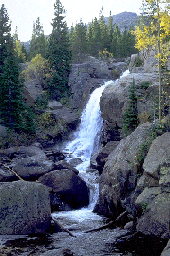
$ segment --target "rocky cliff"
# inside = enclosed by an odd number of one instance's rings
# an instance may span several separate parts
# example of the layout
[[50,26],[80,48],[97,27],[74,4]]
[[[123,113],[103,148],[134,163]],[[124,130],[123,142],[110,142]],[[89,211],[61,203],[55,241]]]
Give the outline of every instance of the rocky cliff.
[[[100,191],[98,204],[95,209],[98,213],[115,218],[121,213],[126,210],[128,214],[125,222],[132,220],[136,231],[144,234],[166,239],[170,239],[170,231],[169,227],[170,219],[170,183],[169,162],[170,156],[169,149],[170,135],[168,125],[162,125],[170,119],[168,115],[161,124],[156,121],[155,115],[158,90],[158,78],[157,61],[154,57],[154,52],[150,52],[149,54],[143,53],[132,55],[130,65],[130,74],[126,77],[119,80],[115,83],[112,83],[105,88],[100,103],[102,116],[104,120],[103,132],[101,140],[104,146],[99,153],[94,156],[97,163],[96,167],[101,174],[99,184]],[[122,133],[122,126],[123,114],[127,106],[128,94],[129,87],[133,80],[135,81],[137,97],[137,104],[139,124],[135,131],[125,138]],[[117,141],[117,145],[110,147],[110,141]],[[140,68],[137,64],[140,57]],[[106,148],[110,149],[106,156]],[[101,165],[99,161],[104,159]]]

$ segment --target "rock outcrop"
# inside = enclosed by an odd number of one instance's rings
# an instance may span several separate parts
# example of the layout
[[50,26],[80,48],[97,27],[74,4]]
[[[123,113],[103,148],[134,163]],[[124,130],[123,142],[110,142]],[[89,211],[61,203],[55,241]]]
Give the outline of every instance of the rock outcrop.
[[0,235],[10,235],[33,234],[49,232],[50,228],[51,213],[49,193],[48,188],[41,184],[28,182],[24,181],[16,181],[10,182],[0,183]]
[[135,202],[137,210],[140,211],[143,209],[142,215],[138,222],[137,226],[137,230],[145,234],[155,235],[156,236],[167,239],[170,238],[170,231],[169,227],[170,217],[170,154],[169,150],[170,142],[170,133],[168,132],[162,135],[154,140],[144,161],[143,168],[144,172],[141,178],[139,179],[136,190],[142,192],[137,198]]
[[100,177],[99,186],[99,199],[98,212],[107,216],[115,217],[119,214],[122,209],[121,201],[125,201],[132,190],[133,191],[135,189],[137,181],[138,169],[137,153],[142,144],[147,141],[150,131],[151,127],[151,123],[145,123],[140,126],[130,135],[124,139],[120,141],[120,142],[114,151],[111,152],[106,160],[104,167],[103,172]]
[[70,102],[72,108],[82,110],[85,106],[89,97],[89,96],[93,91],[94,90],[102,85],[104,80],[113,80],[119,77],[121,73],[127,69],[127,64],[124,62],[119,63],[115,62],[110,63],[112,62],[107,63],[103,61],[97,59],[93,57],[89,57],[86,63],[80,64],[73,64],[72,67],[72,71],[69,78],[69,84],[71,93]]
[[158,91],[158,74],[156,73],[148,74],[150,73],[132,73],[120,79],[115,82],[109,84],[104,90],[101,98],[100,105],[102,117],[104,121],[102,141],[103,139],[103,144],[105,144],[111,140],[118,140],[122,139],[121,130],[123,122],[123,115],[127,106],[128,96],[129,92],[129,88],[133,81],[135,81],[137,98],[137,104],[138,116],[141,123],[144,122],[149,121],[150,118],[153,119],[154,105],[154,100],[156,96],[156,92]]

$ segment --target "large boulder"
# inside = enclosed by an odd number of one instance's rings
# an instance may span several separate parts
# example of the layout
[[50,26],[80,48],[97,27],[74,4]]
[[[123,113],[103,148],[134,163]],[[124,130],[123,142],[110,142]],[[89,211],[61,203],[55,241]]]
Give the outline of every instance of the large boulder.
[[26,180],[30,181],[34,181],[38,179],[41,176],[53,170],[54,166],[54,163],[51,161],[47,159],[43,158],[29,157],[25,157],[27,158],[19,159],[15,160],[14,163],[11,163],[11,166],[16,173],[21,177]]
[[53,194],[60,195],[61,199],[68,204],[73,208],[79,208],[88,205],[89,201],[89,191],[87,187],[85,182],[77,175],[72,171],[68,169],[62,169],[60,170],[55,170],[46,174],[41,177],[40,177],[38,181],[50,188],[52,189],[51,191]]
[[34,183],[23,181],[16,181],[10,182],[0,183],[0,235],[18,235],[25,234],[23,235],[49,232],[50,226],[51,212],[49,194],[48,188],[43,185],[38,183]]
[[37,79],[35,79],[37,78],[33,79],[25,83],[24,91],[24,95],[27,103],[30,105],[34,106],[38,97],[41,97],[43,94],[43,90],[41,82]]
[[152,143],[148,153],[144,161],[143,167],[144,171],[144,174],[139,181],[139,182],[138,186],[143,185],[143,187],[147,187],[160,186],[164,189],[169,189],[170,183],[170,132],[166,132],[168,133],[165,133],[161,136],[157,137]]
[[151,123],[146,123],[141,125],[130,135],[121,141],[113,152],[111,152],[107,159],[104,167],[103,172],[100,177],[99,188],[99,208],[98,212],[107,216],[112,216],[116,217],[116,216],[121,210],[121,201],[125,200],[129,193],[135,188],[137,181],[137,173],[138,167],[137,154],[140,147],[148,138],[150,131],[151,127]]
[[144,172],[142,176],[137,183],[136,192],[140,193],[135,202],[135,203],[139,216],[142,214],[138,221],[137,230],[141,232],[146,235],[154,235],[161,238],[170,238],[169,222],[170,218],[170,149],[170,133],[168,131],[162,135],[156,138],[152,143],[143,165]]
[[69,135],[69,133],[76,129],[80,121],[80,117],[77,112],[72,110],[69,108],[65,107],[59,108],[51,107],[50,109],[44,110],[39,110],[38,121],[39,125],[39,129],[37,129],[36,134],[39,141],[40,141],[44,148],[49,148],[53,147],[56,143],[56,142],[61,141]]
[[138,231],[146,235],[152,235],[165,239],[170,239],[170,230],[169,226],[170,222],[170,193],[162,193],[157,196],[147,205],[146,210],[143,216],[139,219],[136,227],[137,231]]
[[[38,147],[33,145],[28,147],[22,146],[18,147],[12,147],[4,150],[3,153],[11,159],[12,159],[9,165],[9,167],[13,169],[16,173],[24,179],[27,180],[34,181],[38,179],[39,177],[52,170],[53,170],[54,166],[54,162],[48,159],[46,156],[44,151]],[[8,178],[10,179],[11,174]]]

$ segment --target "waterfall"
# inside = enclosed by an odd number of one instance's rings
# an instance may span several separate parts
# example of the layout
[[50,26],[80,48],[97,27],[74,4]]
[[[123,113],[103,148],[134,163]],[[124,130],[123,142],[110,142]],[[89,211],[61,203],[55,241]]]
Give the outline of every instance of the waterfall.
[[111,81],[108,82],[107,82],[99,88],[96,89],[91,95],[86,107],[82,113],[81,119],[81,123],[77,131],[74,135],[75,139],[67,144],[65,150],[69,153],[71,154],[71,158],[79,158],[83,161],[82,164],[81,164],[76,167],[80,172],[85,172],[90,163],[90,159],[91,155],[95,149],[97,149],[99,141],[99,134],[101,130],[103,122],[102,118],[101,118],[99,102],[100,104],[100,98],[104,89]]
[[[91,95],[81,116],[81,121],[80,125],[78,129],[74,134],[74,139],[66,145],[65,150],[69,154],[68,161],[73,158],[80,158],[82,161],[82,163],[76,166],[82,179],[84,179],[87,185],[90,189],[90,202],[89,209],[93,209],[98,197],[98,184],[95,182],[96,178],[95,174],[86,173],[87,168],[90,166],[90,159],[91,155],[94,151],[98,149],[99,143],[99,138],[103,122],[101,115],[100,108],[100,98],[105,87],[111,83],[114,83],[114,81],[108,81],[99,88],[95,89]],[[126,76],[129,72],[127,69],[120,78]]]
[[[67,143],[63,151],[69,154],[67,159],[68,163],[72,158],[80,158],[83,162],[75,167],[79,170],[79,175],[86,183],[90,190],[90,203],[88,208],[83,208],[79,210],[70,211],[53,213],[57,218],[62,218],[59,220],[66,220],[75,222],[76,219],[79,223],[85,220],[94,220],[92,221],[103,219],[98,215],[92,212],[97,201],[99,193],[99,185],[97,180],[98,178],[95,173],[91,173],[85,172],[90,165],[90,158],[93,151],[97,149],[99,143],[99,139],[100,133],[103,123],[100,110],[100,98],[105,87],[111,83],[115,84],[114,81],[108,81],[99,88],[95,89],[91,95],[89,100],[83,112],[82,111],[81,121],[80,125],[78,129],[74,134],[72,142]],[[128,75],[130,71],[126,70],[120,78]]]

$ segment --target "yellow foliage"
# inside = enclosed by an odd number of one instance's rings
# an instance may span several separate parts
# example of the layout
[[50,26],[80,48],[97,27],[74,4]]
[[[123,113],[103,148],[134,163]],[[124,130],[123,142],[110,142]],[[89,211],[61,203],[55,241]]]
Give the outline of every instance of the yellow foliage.
[[17,55],[19,58],[21,62],[25,62],[26,60],[25,52],[24,54],[22,51],[22,46],[19,40],[16,40],[15,45],[15,51],[17,54]]
[[41,54],[37,54],[31,61],[32,62],[28,62],[27,65],[26,70],[22,71],[22,75],[24,76],[26,82],[27,81],[31,80],[35,78],[36,78],[42,81],[44,77],[50,77],[50,70],[48,61],[41,56]]

